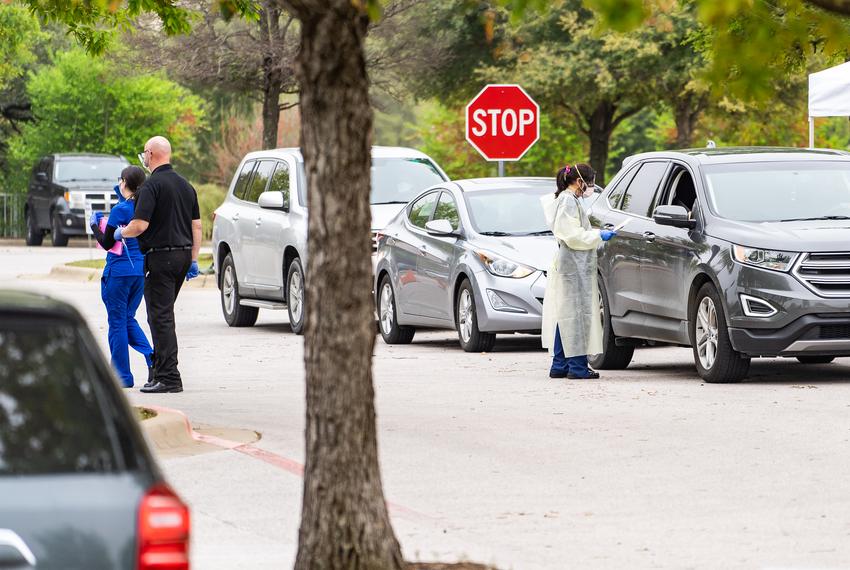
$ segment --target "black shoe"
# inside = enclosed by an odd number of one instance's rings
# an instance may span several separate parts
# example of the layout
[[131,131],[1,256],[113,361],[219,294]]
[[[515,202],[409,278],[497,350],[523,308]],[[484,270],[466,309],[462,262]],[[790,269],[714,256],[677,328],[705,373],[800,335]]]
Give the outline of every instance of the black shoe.
[[599,379],[601,375],[597,372],[589,369],[588,375],[584,376],[578,376],[571,373],[567,374],[567,379]]
[[551,372],[550,370],[549,376],[550,378],[557,379],[565,378],[569,375],[568,374],[567,372]]
[[145,383],[143,387],[145,388],[149,388],[153,386],[157,383],[155,377],[155,368],[153,367],[149,367],[148,370],[149,370],[148,379],[146,383]]
[[152,386],[148,387],[146,386],[139,390],[143,393],[175,393],[182,392],[183,388],[181,384],[177,384],[173,385],[169,384],[164,384],[161,382],[157,382]]

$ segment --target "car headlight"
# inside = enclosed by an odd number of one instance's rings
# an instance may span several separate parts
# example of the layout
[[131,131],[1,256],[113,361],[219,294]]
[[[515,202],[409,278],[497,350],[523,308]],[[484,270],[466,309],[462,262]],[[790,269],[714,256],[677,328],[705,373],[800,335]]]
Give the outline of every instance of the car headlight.
[[497,276],[512,278],[524,278],[536,271],[534,268],[517,263],[489,252],[476,250],[475,253],[490,273]]
[[789,270],[792,266],[798,254],[797,253],[772,250],[765,250],[735,245],[733,247],[733,255],[735,260],[741,263],[761,268],[784,272]]

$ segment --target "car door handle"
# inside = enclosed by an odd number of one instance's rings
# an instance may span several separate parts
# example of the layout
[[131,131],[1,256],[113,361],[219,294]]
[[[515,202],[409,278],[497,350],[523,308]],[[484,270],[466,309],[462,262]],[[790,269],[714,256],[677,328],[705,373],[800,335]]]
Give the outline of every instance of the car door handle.
[[240,216],[241,215],[237,212],[232,216],[231,220],[235,222],[239,220]]
[[611,223],[607,223],[602,226],[602,229],[607,230],[614,230],[612,229],[616,226],[615,225]]
[[258,218],[255,222],[255,226],[258,227],[262,224],[262,218]]
[[420,247],[420,251],[422,255],[427,255],[427,246],[425,245],[421,245]]
[[656,238],[656,234],[652,232],[647,231],[643,233],[643,235],[644,239],[648,242],[654,242]]

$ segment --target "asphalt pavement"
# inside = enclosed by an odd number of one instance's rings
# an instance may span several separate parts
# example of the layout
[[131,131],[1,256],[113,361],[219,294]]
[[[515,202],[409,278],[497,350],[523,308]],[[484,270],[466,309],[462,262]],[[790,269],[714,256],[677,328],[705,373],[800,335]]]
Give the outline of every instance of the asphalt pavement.
[[[536,336],[501,336],[492,354],[464,354],[452,332],[418,333],[412,345],[390,347],[377,340],[374,365],[382,474],[396,532],[407,559],[451,561],[469,559],[508,569],[615,568],[850,568],[850,358],[827,365],[800,365],[796,360],[770,359],[754,361],[749,381],[731,385],[704,385],[695,374],[690,349],[641,348],[629,370],[607,373],[598,381],[549,380],[548,359]],[[303,339],[290,333],[284,312],[263,311],[255,328],[229,329],[222,318],[217,289],[187,289],[180,294],[176,314],[185,393],[150,395],[127,391],[132,402],[181,409],[195,425],[255,430],[262,433],[254,454],[225,450],[160,460],[170,481],[192,507],[194,569],[290,568],[296,552],[302,481],[296,466],[303,461],[304,398]],[[0,244],[0,286],[38,290],[69,301],[79,308],[106,350],[106,318],[97,282],[54,281],[32,276],[46,275],[54,264],[90,256],[81,248],[30,248]],[[146,374],[141,356],[132,357],[138,384]]]

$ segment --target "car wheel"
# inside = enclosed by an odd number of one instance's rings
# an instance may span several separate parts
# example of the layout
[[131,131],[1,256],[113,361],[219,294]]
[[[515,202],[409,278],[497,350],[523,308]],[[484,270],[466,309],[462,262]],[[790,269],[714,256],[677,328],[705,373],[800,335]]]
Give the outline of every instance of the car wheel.
[[689,322],[695,363],[699,376],[709,383],[729,383],[738,382],[747,376],[750,364],[750,358],[734,350],[731,344],[720,298],[713,284],[707,283],[699,289]]
[[51,218],[51,242],[54,247],[65,247],[68,243],[68,236],[63,233],[60,217],[55,214]]
[[461,347],[467,352],[487,352],[493,349],[496,338],[496,334],[479,331],[477,320],[477,314],[472,286],[468,279],[464,279],[458,291],[455,312],[458,335]]
[[291,263],[287,271],[286,288],[286,294],[287,308],[291,329],[295,334],[300,335],[304,333],[305,309],[305,296],[304,273],[302,265],[299,258],[295,258]]
[[44,235],[42,231],[38,228],[36,226],[35,220],[30,211],[28,209],[25,216],[26,222],[26,245],[31,246],[38,246],[42,245]]
[[599,282],[600,310],[600,316],[602,320],[603,340],[603,352],[590,358],[589,362],[592,368],[607,370],[622,370],[628,367],[633,357],[634,350],[634,346],[617,346],[616,341],[616,337],[612,328],[609,305],[607,297],[607,292],[600,278]]
[[835,359],[835,357],[827,356],[800,356],[796,358],[800,363],[805,364],[827,364],[833,362]]
[[379,328],[381,335],[385,343],[390,345],[397,344],[407,344],[411,343],[415,335],[416,330],[412,327],[399,325],[397,319],[397,307],[395,301],[394,293],[389,276],[385,275],[382,279],[379,287],[378,300],[378,306]]
[[222,263],[221,292],[221,301],[224,317],[228,325],[232,327],[249,327],[254,325],[258,317],[259,308],[240,305],[241,298],[238,291],[238,281],[234,262],[231,254],[229,252]]

